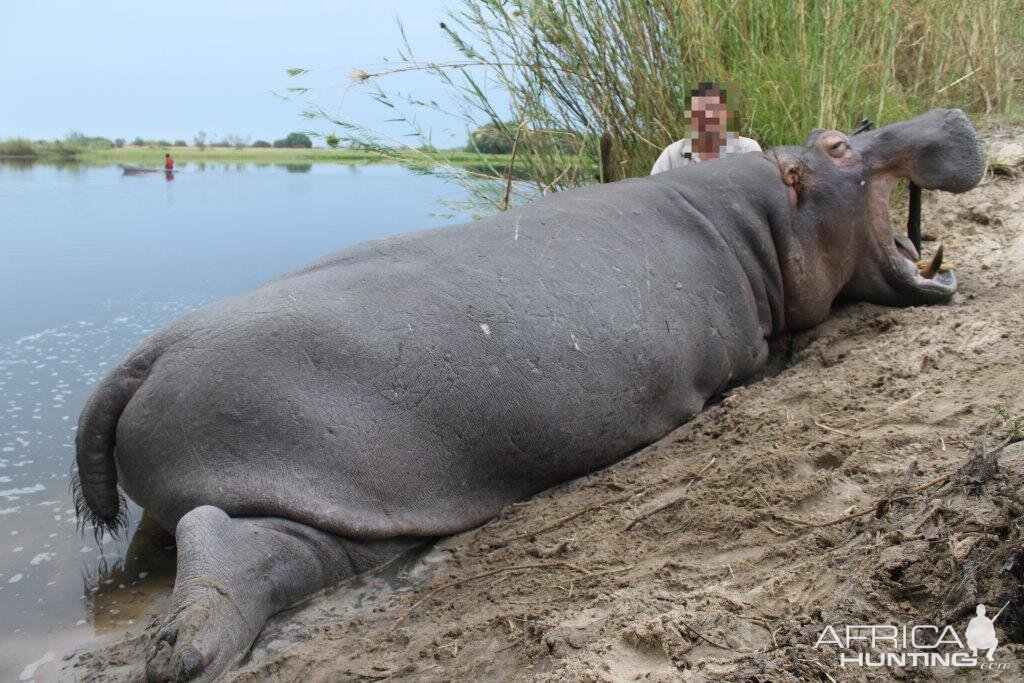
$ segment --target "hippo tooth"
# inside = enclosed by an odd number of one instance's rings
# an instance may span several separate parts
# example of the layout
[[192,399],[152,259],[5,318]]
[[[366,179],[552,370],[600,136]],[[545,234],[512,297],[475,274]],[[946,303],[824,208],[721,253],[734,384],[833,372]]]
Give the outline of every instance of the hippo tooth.
[[898,235],[894,235],[894,240],[898,248],[905,252],[911,259],[916,261],[920,259],[920,255],[916,247],[910,239],[906,236]]
[[941,269],[943,257],[944,245],[940,243],[930,261],[918,261],[918,267],[920,275],[925,278],[932,278]]

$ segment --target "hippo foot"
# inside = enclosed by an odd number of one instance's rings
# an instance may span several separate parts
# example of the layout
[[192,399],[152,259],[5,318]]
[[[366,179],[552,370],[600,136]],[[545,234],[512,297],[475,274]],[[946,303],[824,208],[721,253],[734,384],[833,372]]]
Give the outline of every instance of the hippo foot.
[[152,681],[208,680],[238,661],[251,646],[268,616],[280,608],[263,593],[274,584],[272,572],[266,586],[252,579],[252,572],[267,571],[267,565],[282,549],[277,546],[271,532],[248,521],[233,520],[218,508],[206,506],[194,510],[181,519],[175,533],[178,546],[178,569],[170,613],[150,643],[147,653],[147,678]]
[[246,616],[239,606],[239,602],[225,586],[192,586],[178,608],[172,612],[150,643],[147,653],[147,678],[151,681],[175,681],[208,680],[238,661],[251,645],[267,617],[256,614]]
[[147,678],[152,681],[210,680],[243,658],[270,616],[347,577],[387,562],[423,541],[415,539],[359,541],[339,537],[293,521],[280,518],[232,518],[218,508],[204,505],[191,511],[179,520],[175,533],[178,548],[177,573],[170,614],[151,641],[147,653]]

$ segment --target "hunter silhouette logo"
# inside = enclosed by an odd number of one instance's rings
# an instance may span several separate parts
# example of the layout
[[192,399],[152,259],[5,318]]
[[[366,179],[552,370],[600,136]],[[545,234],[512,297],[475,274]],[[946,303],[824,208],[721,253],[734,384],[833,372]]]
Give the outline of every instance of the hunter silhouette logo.
[[994,622],[1002,614],[1002,609],[991,619],[986,618],[986,606],[980,603],[976,609],[976,615],[969,623],[965,633],[967,644],[975,658],[978,656],[978,650],[987,650],[986,658],[989,662],[993,661],[993,654],[998,644],[998,640],[995,633]]
[[1009,604],[1009,600],[990,620],[987,616],[987,607],[982,604],[977,605],[974,616],[967,625],[963,640],[952,625],[941,627],[929,624],[863,624],[840,627],[829,625],[824,628],[814,645],[815,650],[829,644],[839,647],[839,666],[889,667],[894,666],[913,666],[997,669],[1010,669],[1010,664],[995,661],[994,654],[999,642],[995,630],[995,623]]

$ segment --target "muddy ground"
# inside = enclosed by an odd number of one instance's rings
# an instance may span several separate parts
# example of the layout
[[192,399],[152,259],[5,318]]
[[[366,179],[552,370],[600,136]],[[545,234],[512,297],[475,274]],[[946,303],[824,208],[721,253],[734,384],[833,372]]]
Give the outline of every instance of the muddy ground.
[[[949,668],[839,669],[835,646],[812,647],[825,624],[953,624],[961,634],[979,601],[994,610],[1010,602],[997,621],[999,671],[967,674],[1016,680],[1024,673],[1024,606],[1020,593],[1024,488],[1024,444],[1013,444],[1012,424],[995,412],[1001,404],[1011,417],[1024,415],[1024,177],[1002,175],[961,197],[925,193],[924,230],[942,240],[960,278],[961,290],[952,306],[891,309],[861,304],[840,306],[826,323],[779,346],[783,371],[731,393],[691,422],[613,467],[509,508],[484,526],[437,543],[429,553],[339,587],[271,620],[250,654],[226,680],[577,680],[590,681],[908,679],[951,677]],[[138,677],[146,634],[110,640],[69,658],[64,676]]]

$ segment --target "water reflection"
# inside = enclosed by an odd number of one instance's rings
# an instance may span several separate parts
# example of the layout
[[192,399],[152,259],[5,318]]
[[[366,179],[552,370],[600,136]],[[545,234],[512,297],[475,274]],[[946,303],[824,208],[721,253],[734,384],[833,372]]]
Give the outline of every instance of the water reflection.
[[[162,583],[148,584],[137,573],[129,590],[138,592],[139,598],[111,598],[131,606],[132,613],[109,603],[106,594],[126,583],[116,578],[134,554],[152,551],[141,537],[130,545],[105,535],[97,542],[79,533],[68,486],[74,455],[73,445],[78,413],[97,382],[124,353],[147,337],[158,325],[204,302],[198,300],[158,303],[117,302],[118,315],[107,314],[105,322],[82,320],[30,334],[0,346],[0,513],[3,519],[0,536],[0,611],[5,617],[0,623],[0,679],[5,680],[27,662],[20,654],[32,653],[31,661],[40,657],[51,634],[63,641],[78,631],[80,640],[93,634],[90,623],[103,628],[126,628],[144,608],[144,596],[167,589]],[[130,516],[138,521],[141,511],[130,505]],[[157,579],[168,572],[149,569]],[[154,563],[160,565],[160,554],[153,553]],[[132,546],[147,549],[133,553]]]
[[156,328],[198,306],[245,289],[350,244],[388,234],[463,220],[465,216],[437,217],[438,199],[464,197],[459,188],[397,167],[321,165],[293,173],[279,166],[185,163],[169,183],[161,172],[126,176],[119,167],[5,161],[0,170],[0,292],[17,294],[0,298],[0,615],[0,680],[16,680],[26,665],[107,631],[142,628],[147,610],[157,610],[174,581],[172,540],[147,522],[133,504],[130,542],[103,536],[100,546],[77,531],[68,485],[78,413],[99,379]]
[[32,168],[37,162],[35,159],[27,158],[5,158],[0,160],[0,164],[1,164],[15,170],[27,170]]
[[174,585],[176,559],[174,538],[144,514],[126,550],[111,561],[103,558],[83,573],[83,604],[85,613],[96,634],[101,635],[116,631],[123,631],[125,627],[142,622],[151,610],[156,599],[169,595]]

